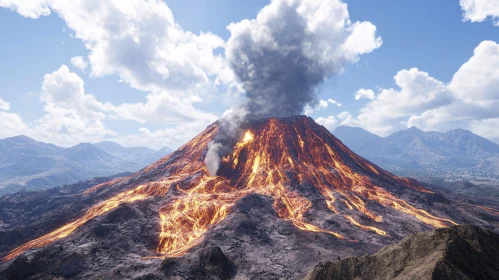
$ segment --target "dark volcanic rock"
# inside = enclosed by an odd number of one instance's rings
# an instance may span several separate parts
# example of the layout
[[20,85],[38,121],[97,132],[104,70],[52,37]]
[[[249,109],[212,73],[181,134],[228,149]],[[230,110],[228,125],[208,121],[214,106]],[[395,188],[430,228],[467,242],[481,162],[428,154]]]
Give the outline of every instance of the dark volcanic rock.
[[345,279],[484,279],[499,279],[499,234],[468,225],[440,229],[429,232],[419,233],[392,245],[385,247],[375,254],[358,257],[352,257],[336,262],[331,262],[318,265],[308,276],[308,280]]
[[211,248],[207,248],[201,252],[200,257],[200,261],[203,267],[203,272],[207,275],[213,276],[219,279],[229,279],[233,273],[233,266],[227,258],[219,247],[213,247]]
[[136,218],[140,215],[136,209],[132,206],[128,204],[124,204],[119,206],[114,210],[107,215],[107,222],[112,223],[117,223],[127,221]]
[[[470,223],[497,229],[498,223],[491,218],[480,219],[479,213],[496,216],[493,209],[471,208],[422,189],[417,182],[394,176],[354,154],[325,129],[306,117],[292,117],[283,119],[265,119],[251,125],[252,140],[243,145],[237,157],[224,163],[225,167],[218,176],[212,177],[206,172],[205,157],[208,145],[216,133],[216,124],[209,126],[205,131],[168,157],[130,176],[107,181],[95,180],[39,192],[26,192],[0,197],[0,242],[0,255],[5,261],[0,263],[0,279],[58,278],[75,279],[221,279],[302,279],[319,262],[372,253],[410,234],[431,229],[435,226],[450,226],[453,222],[435,217],[449,218],[458,223]],[[33,239],[19,250],[11,250]],[[446,266],[438,271],[447,271]]]
[[66,277],[70,277],[75,275],[79,273],[84,267],[84,257],[76,253],[73,253],[64,259],[60,265],[59,269],[62,276]]
[[168,258],[163,261],[161,265],[161,269],[169,279],[176,276],[184,277],[180,279],[231,279],[235,273],[235,266],[225,255],[219,247],[210,247],[199,250],[195,255],[182,258]]

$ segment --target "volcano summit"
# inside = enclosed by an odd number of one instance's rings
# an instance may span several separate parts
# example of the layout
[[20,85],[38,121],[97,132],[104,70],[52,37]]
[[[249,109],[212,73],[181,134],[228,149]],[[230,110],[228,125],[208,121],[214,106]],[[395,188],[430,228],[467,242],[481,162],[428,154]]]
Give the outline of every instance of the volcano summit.
[[[460,204],[426,189],[417,181],[392,175],[355,154],[324,128],[306,116],[275,119],[262,119],[251,123],[231,154],[223,158],[216,176],[210,176],[204,163],[208,145],[219,129],[216,123],[170,155],[129,177],[119,178],[87,188],[64,188],[36,193],[30,196],[15,195],[4,198],[0,209],[2,242],[0,252],[4,252],[1,269],[5,278],[58,276],[91,279],[114,277],[138,279],[154,279],[163,277],[204,278],[299,278],[321,261],[370,253],[411,233],[466,223],[492,228],[498,225],[497,212]],[[36,202],[36,210],[29,213],[23,212],[22,205]]]

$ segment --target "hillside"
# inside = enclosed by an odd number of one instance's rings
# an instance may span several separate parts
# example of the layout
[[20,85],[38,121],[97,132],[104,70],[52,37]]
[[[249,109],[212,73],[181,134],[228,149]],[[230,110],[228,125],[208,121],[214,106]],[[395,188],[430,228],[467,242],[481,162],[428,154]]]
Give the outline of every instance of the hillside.
[[351,257],[335,262],[320,264],[308,275],[307,280],[335,280],[368,279],[376,280],[387,279],[473,279],[488,280],[499,279],[499,234],[468,225],[464,225],[415,234],[399,242],[388,246],[373,254],[360,257]]

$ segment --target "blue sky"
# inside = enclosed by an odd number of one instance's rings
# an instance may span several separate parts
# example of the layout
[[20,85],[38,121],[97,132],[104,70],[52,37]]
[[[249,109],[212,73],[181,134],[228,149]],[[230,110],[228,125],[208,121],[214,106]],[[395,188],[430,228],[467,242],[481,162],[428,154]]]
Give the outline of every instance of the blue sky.
[[[150,108],[145,98],[159,93],[154,79],[133,69],[134,61],[120,61],[123,57],[113,58],[113,50],[106,54],[115,64],[111,70],[88,59],[92,49],[88,44],[98,44],[98,39],[82,33],[83,23],[76,27],[71,23],[72,9],[63,11],[50,1],[40,0],[30,4],[9,0],[0,2],[0,6],[8,7],[0,10],[0,106],[8,102],[9,107],[1,111],[3,123],[0,138],[21,134],[26,134],[38,140],[68,146],[83,142],[94,142],[109,139],[128,145],[165,146],[178,147],[239,101],[245,93],[227,93],[231,82],[198,86],[185,92],[178,86],[166,85],[168,93],[154,102],[173,102],[152,108],[150,113],[143,113]],[[341,124],[359,126],[378,134],[383,135],[415,125],[425,130],[447,130],[457,128],[465,128],[495,141],[499,140],[499,114],[494,113],[499,96],[495,86],[499,84],[499,75],[494,71],[498,58],[499,27],[494,25],[494,17],[499,16],[499,7],[493,3],[486,7],[481,7],[472,0],[429,1],[363,0],[346,1],[350,22],[369,22],[376,27],[376,37],[381,37],[383,45],[358,55],[358,62],[345,63],[341,73],[331,75],[318,88],[316,101],[332,99],[342,104],[341,108],[331,102],[306,112],[331,130]],[[195,0],[191,1],[172,0],[157,4],[169,8],[179,29],[197,35],[211,33],[220,39],[204,38],[215,45],[228,41],[232,34],[226,27],[231,23],[254,18],[270,1]],[[65,93],[79,87],[80,79],[84,84],[84,90],[74,97],[70,91],[66,95],[79,100],[78,104],[62,100]],[[207,66],[202,66],[210,82],[226,68],[222,61],[216,74]],[[79,69],[70,62],[72,57],[81,56],[88,65],[85,69]],[[185,74],[187,70],[178,71],[182,86],[199,77]],[[360,89],[372,90],[372,99],[366,98],[355,99],[355,93]],[[224,59],[224,46],[213,47],[213,56]],[[25,12],[35,10],[39,7],[50,11],[50,15]],[[175,79],[176,69],[169,65],[169,80]],[[178,96],[182,101],[165,101],[168,96]],[[140,59],[145,50],[131,50]],[[117,108],[122,104],[142,104],[140,108],[136,106]],[[152,24],[140,30],[146,32],[155,28]],[[400,82],[393,81],[398,72]],[[56,86],[69,81],[73,84]],[[103,69],[98,75],[93,71]],[[134,1],[137,6],[143,1]],[[123,45],[114,45],[118,50]],[[474,50],[481,45],[480,52]]]

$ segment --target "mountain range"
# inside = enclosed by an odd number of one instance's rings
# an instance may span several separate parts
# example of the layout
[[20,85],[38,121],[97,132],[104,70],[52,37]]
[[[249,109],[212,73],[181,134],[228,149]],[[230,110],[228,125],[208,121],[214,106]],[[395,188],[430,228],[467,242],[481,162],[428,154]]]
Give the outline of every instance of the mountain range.
[[414,127],[396,132],[386,137],[378,136],[358,127],[341,126],[332,131],[335,136],[356,153],[385,169],[401,176],[422,177],[433,176],[453,180],[468,180],[474,182],[499,182],[499,145],[469,131],[461,129],[452,130],[445,133],[432,131],[426,132]]
[[102,142],[94,144],[82,143],[72,147],[64,148],[36,141],[23,135],[0,140],[0,195],[13,192],[23,188],[31,190],[40,189],[61,185],[74,183],[78,181],[100,176],[108,176],[120,173],[137,171],[155,161],[170,153],[171,149],[165,147],[157,151],[146,147],[125,147],[113,142]]

